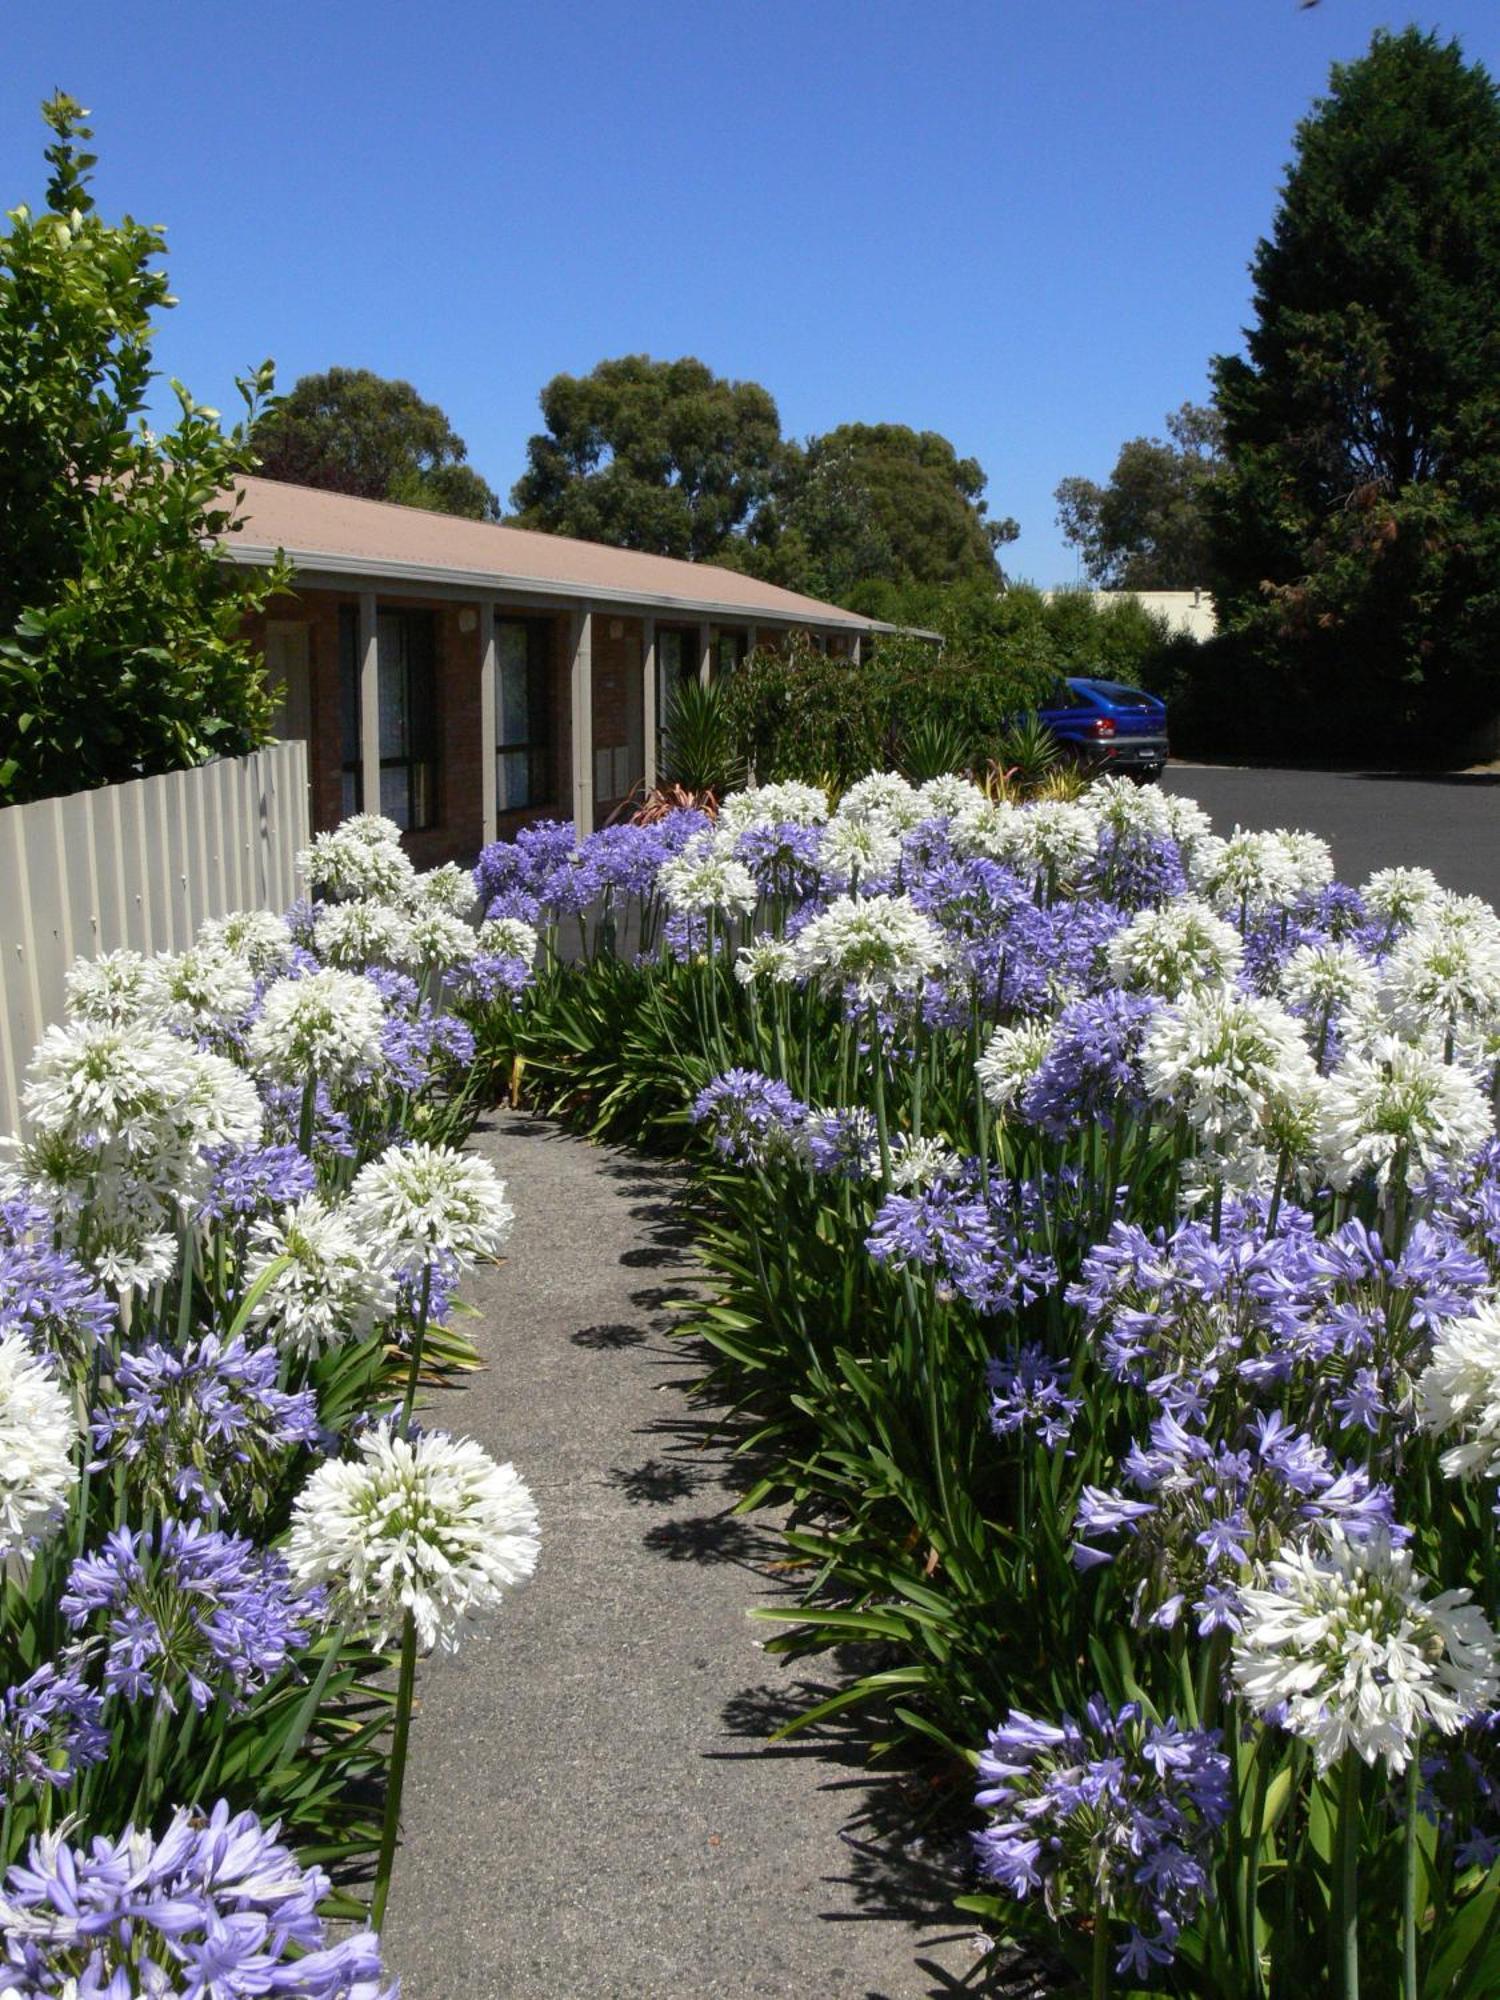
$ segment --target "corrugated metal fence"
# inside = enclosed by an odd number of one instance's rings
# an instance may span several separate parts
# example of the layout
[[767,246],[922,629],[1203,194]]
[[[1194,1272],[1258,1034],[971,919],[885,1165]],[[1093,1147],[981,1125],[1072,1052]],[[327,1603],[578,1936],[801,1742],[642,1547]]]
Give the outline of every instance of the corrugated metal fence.
[[180,950],[190,943],[203,920],[246,908],[284,909],[298,894],[294,855],[309,837],[306,745],[294,741],[175,773],[0,810],[0,1132],[15,1132],[19,1123],[19,1085],[34,1046],[45,1027],[63,1014],[64,976],[73,959],[123,947],[149,952]]

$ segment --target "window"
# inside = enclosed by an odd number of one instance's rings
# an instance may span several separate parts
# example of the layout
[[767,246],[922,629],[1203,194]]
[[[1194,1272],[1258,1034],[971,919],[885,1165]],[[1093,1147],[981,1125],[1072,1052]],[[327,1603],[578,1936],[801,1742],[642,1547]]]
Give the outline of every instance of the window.
[[673,696],[678,686],[697,677],[697,633],[680,628],[658,627],[656,637],[657,710],[658,752],[659,756],[669,722]]
[[550,803],[553,793],[551,761],[551,633],[547,621],[506,619],[496,621],[497,675],[497,806],[501,813]]
[[[436,818],[435,619],[425,611],[379,611],[377,618],[380,796],[378,808],[405,831],[431,827]],[[344,814],[366,809],[362,783],[359,623],[356,607],[340,608],[340,677],[343,778]]]
[[720,678],[728,677],[743,661],[747,650],[745,631],[726,630],[718,633],[716,644],[716,675]]

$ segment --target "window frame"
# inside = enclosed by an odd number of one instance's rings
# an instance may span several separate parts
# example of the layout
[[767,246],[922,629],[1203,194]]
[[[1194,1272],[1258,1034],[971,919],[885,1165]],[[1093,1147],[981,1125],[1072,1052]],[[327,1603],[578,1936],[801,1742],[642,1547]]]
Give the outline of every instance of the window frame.
[[[497,817],[556,805],[554,623],[545,616],[495,611],[495,742],[491,748],[495,763]],[[501,740],[504,727],[503,672],[500,647],[503,627],[518,627],[527,634],[528,728],[534,733],[513,743]],[[503,780],[504,760],[525,754],[527,761],[527,797],[523,803],[507,803]],[[538,709],[541,722],[540,733],[536,733]]]
[[[406,819],[402,833],[425,832],[439,825],[439,746],[438,693],[440,637],[437,613],[424,607],[384,606],[377,607],[377,646],[380,672],[390,669],[401,672],[406,748],[401,754],[379,756],[381,798],[373,809],[364,802],[362,739],[362,669],[358,605],[339,606],[341,777],[344,812],[384,811],[385,771],[403,771],[406,781]],[[378,638],[381,620],[395,625],[401,634],[397,659],[392,662]],[[425,635],[419,647],[411,645],[414,632]]]

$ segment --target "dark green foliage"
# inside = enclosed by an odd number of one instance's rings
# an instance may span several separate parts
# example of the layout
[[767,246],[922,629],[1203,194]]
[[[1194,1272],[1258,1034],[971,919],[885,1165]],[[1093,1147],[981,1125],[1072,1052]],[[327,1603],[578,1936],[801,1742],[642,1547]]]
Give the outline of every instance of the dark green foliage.
[[961,723],[955,717],[930,714],[919,717],[901,733],[898,744],[898,768],[911,784],[920,785],[936,777],[966,771],[973,759],[973,747]]
[[675,557],[703,559],[719,555],[729,537],[742,530],[769,495],[785,455],[776,403],[759,384],[725,381],[692,357],[667,362],[636,355],[601,362],[588,376],[556,375],[542,389],[540,401],[546,428],[527,443],[528,465],[511,496],[522,526]]
[[174,383],[180,414],[159,440],[144,428],[155,314],[173,303],[161,265],[163,233],[129,218],[110,225],[96,213],[89,189],[86,112],[62,94],[42,108],[54,137],[45,154],[51,171],[43,210],[15,209],[0,244],[0,725],[0,803],[13,803],[176,769],[248,750],[264,739],[271,715],[259,664],[241,636],[244,613],[266,599],[282,572],[235,573],[215,559],[214,542],[234,524],[234,483],[254,462],[247,428],[272,381],[269,363],[240,385],[248,420],[225,433],[216,414]]
[[1025,786],[1035,785],[1058,763],[1061,752],[1056,738],[1040,717],[1032,714],[1021,718],[1002,733],[995,746],[993,758],[1003,773]]
[[1500,627],[1500,104],[1492,79],[1451,44],[1414,29],[1376,35],[1364,59],[1334,68],[1329,95],[1301,125],[1272,231],[1253,257],[1255,316],[1246,353],[1214,364],[1227,464],[1215,501],[1214,547],[1221,622],[1262,675],[1256,706],[1275,718],[1280,741],[1356,751],[1396,740],[1408,753],[1455,740],[1496,706]]
[[1106,484],[1080,477],[1065,478],[1057,487],[1058,519],[1068,541],[1078,549],[1090,580],[1101,588],[1127,590],[1200,588],[1209,570],[1209,498],[1218,473],[1221,422],[1215,409],[1186,403],[1166,418],[1168,440],[1140,436],[1124,443]]
[[499,520],[499,499],[466,460],[467,448],[440,407],[423,399],[409,382],[382,378],[368,370],[337,367],[304,377],[261,418],[254,438],[264,476],[347,494],[417,506],[476,519]]
[[977,460],[960,457],[948,438],[896,424],[848,424],[813,439],[790,461],[782,484],[770,560],[754,566],[774,581],[838,603],[869,581],[940,586],[972,579],[994,589],[1002,581],[995,550],[1018,534],[1016,522],[986,520],[985,475]]
[[721,683],[709,686],[687,679],[673,689],[664,723],[662,774],[664,780],[694,794],[709,792],[721,797],[741,780],[745,762],[738,753]]
[[827,778],[841,787],[881,762],[884,748],[884,713],[875,694],[870,669],[846,657],[821,653],[803,636],[795,633],[785,651],[756,650],[723,685],[723,708],[739,754],[761,783],[798,776],[812,783]]

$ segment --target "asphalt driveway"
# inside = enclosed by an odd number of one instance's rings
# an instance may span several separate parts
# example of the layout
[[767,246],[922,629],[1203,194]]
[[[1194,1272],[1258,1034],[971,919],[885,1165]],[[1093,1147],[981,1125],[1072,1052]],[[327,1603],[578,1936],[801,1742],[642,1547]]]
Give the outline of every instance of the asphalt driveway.
[[1229,833],[1236,824],[1246,828],[1296,827],[1320,833],[1331,842],[1338,877],[1356,885],[1375,869],[1390,865],[1424,865],[1448,888],[1500,902],[1500,774],[1389,774],[1258,769],[1173,763],[1162,780],[1169,791],[1194,797],[1212,814],[1216,832]]

